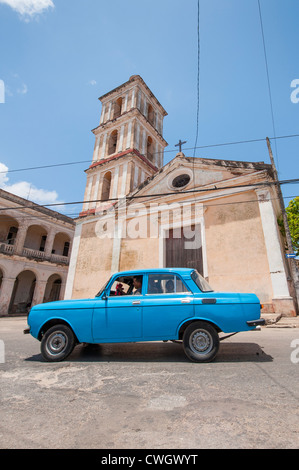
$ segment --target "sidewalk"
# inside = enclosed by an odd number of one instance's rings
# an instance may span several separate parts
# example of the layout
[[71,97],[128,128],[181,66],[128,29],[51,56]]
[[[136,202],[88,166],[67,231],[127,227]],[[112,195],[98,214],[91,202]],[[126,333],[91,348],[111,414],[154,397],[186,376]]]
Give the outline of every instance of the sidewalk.
[[265,319],[266,323],[265,327],[268,328],[299,328],[299,316],[293,317],[284,317],[280,314],[262,314],[261,317]]

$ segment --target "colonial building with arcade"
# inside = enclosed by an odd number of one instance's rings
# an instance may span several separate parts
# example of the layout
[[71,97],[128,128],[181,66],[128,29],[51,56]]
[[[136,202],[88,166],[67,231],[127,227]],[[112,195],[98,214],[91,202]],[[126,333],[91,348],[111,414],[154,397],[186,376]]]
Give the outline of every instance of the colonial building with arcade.
[[26,314],[32,306],[40,303],[63,299],[64,294],[75,226],[73,219],[39,205],[3,190],[0,191],[0,316]]

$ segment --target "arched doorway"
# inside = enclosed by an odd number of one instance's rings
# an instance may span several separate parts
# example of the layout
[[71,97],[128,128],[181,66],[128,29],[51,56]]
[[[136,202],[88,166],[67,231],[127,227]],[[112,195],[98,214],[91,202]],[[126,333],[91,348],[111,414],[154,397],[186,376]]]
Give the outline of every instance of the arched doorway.
[[69,253],[70,243],[70,238],[67,234],[60,232],[55,235],[54,243],[53,241],[52,255],[53,254],[68,257]]
[[16,239],[19,226],[19,224],[17,220],[10,216],[6,215],[1,215],[0,218],[0,243],[3,243],[7,245],[14,245]]
[[36,275],[31,271],[27,270],[20,273],[17,277],[15,281],[10,303],[9,310],[9,314],[13,314],[28,313],[32,303],[36,282]]
[[28,228],[27,232],[26,237],[24,244],[24,248],[30,249],[35,251],[44,252],[47,237],[47,233],[46,229],[41,226],[37,225],[32,225]]
[[61,285],[62,283],[61,278],[58,274],[54,274],[49,277],[47,283],[44,296],[43,303],[49,302],[56,301],[60,299]]

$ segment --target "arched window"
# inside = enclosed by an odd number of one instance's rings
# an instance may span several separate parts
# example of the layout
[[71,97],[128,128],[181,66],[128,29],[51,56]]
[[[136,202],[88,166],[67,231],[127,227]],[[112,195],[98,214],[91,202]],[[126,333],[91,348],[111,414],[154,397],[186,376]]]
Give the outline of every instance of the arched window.
[[149,104],[148,107],[148,113],[147,117],[149,122],[150,122],[153,127],[154,125],[154,121],[155,115],[153,107]]
[[118,136],[118,132],[119,131],[115,130],[110,134],[108,145],[108,155],[110,155],[116,153],[116,149]]
[[147,153],[146,155],[148,160],[152,162],[153,162],[154,152],[153,139],[149,136],[147,139]]
[[111,179],[112,177],[111,172],[107,172],[104,176],[103,178],[102,193],[101,200],[104,201],[108,200],[110,195]]
[[18,227],[13,226],[9,228],[9,231],[7,237],[7,244],[12,245],[14,245],[18,231]]
[[114,107],[113,118],[114,119],[118,118],[121,114],[122,110],[122,98],[118,98],[114,103]]

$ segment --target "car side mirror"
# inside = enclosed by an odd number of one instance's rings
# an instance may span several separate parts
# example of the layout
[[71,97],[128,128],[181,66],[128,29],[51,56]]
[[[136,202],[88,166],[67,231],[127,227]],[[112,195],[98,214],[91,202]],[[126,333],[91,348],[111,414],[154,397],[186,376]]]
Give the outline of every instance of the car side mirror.
[[108,296],[107,298],[107,295],[105,290],[102,296],[102,300],[107,300]]

